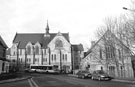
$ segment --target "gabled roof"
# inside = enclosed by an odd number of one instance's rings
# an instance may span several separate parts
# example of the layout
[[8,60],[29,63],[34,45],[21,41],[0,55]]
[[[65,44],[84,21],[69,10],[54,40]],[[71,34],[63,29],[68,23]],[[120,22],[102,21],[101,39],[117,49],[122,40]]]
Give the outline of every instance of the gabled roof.
[[86,56],[85,57],[90,53],[91,53],[93,48],[98,44],[100,40],[104,38],[105,35],[109,34],[110,35],[114,35],[112,36],[116,38],[114,39],[117,39],[120,43],[121,44],[125,47],[131,51],[129,52],[133,52],[129,49],[130,48],[126,46],[121,40],[116,37],[116,35],[109,30],[107,30],[99,40],[86,52]]
[[[30,43],[35,44],[37,42],[39,42],[40,43],[42,47],[47,47],[48,43],[58,34],[56,33],[49,33],[50,37],[44,37],[44,33],[16,33],[15,37],[13,41],[13,43],[19,43],[18,47],[19,45],[19,48],[25,48],[28,42],[32,42]],[[62,34],[66,39],[69,43],[69,34],[67,33],[62,33]]]
[[71,45],[73,49],[73,51],[84,51],[83,45],[81,44],[77,45]]
[[0,35],[0,41],[2,45],[6,48],[8,48],[8,47]]

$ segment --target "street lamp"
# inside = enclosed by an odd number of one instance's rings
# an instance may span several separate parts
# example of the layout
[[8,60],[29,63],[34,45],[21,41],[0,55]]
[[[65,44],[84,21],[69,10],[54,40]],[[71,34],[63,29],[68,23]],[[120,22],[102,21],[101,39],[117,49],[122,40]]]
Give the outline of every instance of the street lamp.
[[128,10],[134,12],[135,12],[135,9],[131,9],[124,7],[123,8],[124,10]]

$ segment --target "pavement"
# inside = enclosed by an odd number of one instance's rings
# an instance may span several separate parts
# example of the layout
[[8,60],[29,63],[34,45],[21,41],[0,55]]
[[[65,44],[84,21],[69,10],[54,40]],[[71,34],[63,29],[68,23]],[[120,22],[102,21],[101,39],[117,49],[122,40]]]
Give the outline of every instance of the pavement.
[[[110,81],[122,82],[133,83],[135,83],[135,78],[131,79],[125,79],[119,78],[115,78]],[[77,75],[72,74],[68,74],[68,76],[75,77],[77,77]]]
[[26,77],[17,78],[5,80],[0,81],[0,84],[8,83],[13,82],[20,81],[32,78],[31,76],[24,76]]

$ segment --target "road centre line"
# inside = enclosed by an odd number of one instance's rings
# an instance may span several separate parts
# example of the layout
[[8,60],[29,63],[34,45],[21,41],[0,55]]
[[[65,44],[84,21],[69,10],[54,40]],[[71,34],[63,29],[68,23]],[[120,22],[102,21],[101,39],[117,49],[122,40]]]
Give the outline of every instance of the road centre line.
[[40,87],[34,82],[36,81],[33,81],[32,77],[31,79],[32,83],[36,86],[34,87]]
[[28,81],[31,87],[39,87],[35,82],[35,80],[34,82],[32,78],[31,78],[29,79],[28,80]]
[[30,87],[34,87],[33,86],[31,82],[29,78],[28,81],[30,85]]

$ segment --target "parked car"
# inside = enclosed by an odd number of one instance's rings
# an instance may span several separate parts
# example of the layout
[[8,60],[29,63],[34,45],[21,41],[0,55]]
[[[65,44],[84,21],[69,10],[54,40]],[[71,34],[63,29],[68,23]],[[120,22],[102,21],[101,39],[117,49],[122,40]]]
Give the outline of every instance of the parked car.
[[92,75],[91,79],[95,80],[96,79],[100,81],[103,80],[111,80],[113,78],[110,76],[102,70],[97,70],[93,72]]
[[78,78],[84,78],[82,79],[87,78],[91,78],[91,76],[92,76],[90,72],[85,70],[79,70],[76,75],[77,75]]

